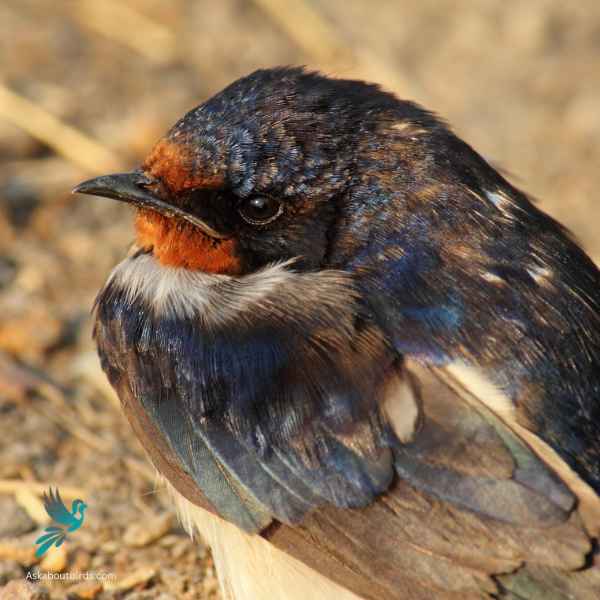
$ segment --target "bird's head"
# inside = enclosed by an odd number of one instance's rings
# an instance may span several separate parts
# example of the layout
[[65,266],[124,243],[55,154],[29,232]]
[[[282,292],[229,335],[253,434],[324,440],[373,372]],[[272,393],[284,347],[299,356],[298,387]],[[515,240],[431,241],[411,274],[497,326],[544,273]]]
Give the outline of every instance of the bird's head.
[[[398,160],[416,161],[419,157],[417,136],[436,127],[437,121],[427,112],[363,82],[330,79],[296,68],[282,68],[259,71],[239,80],[180,119],[154,147],[140,169],[129,173],[105,176],[82,183],[74,191],[118,199],[133,204],[138,210],[136,225],[139,246],[152,250],[162,264],[219,273],[244,274],[276,260],[297,259],[298,268],[312,269],[327,266],[340,252],[339,244],[351,247],[358,233],[339,235],[353,223],[356,228],[386,200],[381,188],[399,186],[390,173],[397,170]],[[367,206],[348,192],[362,187],[371,189]]]
[[79,512],[83,518],[83,516],[84,512],[87,507],[86,503],[80,499],[75,499],[72,504],[72,508],[71,512],[74,516],[75,515]]

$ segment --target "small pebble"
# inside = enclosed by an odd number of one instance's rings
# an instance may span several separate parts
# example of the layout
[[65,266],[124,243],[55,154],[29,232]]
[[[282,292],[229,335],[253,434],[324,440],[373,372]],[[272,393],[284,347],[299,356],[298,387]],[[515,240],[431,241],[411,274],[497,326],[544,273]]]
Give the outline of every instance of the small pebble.
[[91,564],[91,557],[89,553],[80,549],[75,552],[72,560],[71,569],[72,571],[79,572],[84,571],[89,569]]
[[152,567],[143,567],[124,577],[119,577],[114,581],[107,581],[104,585],[104,589],[111,591],[126,591],[142,584],[145,584],[155,576],[157,572],[156,568]]
[[15,500],[12,496],[0,496],[0,537],[16,537],[31,531],[36,528],[36,523],[27,513]]
[[120,547],[120,546],[117,542],[113,541],[109,541],[104,543],[103,543],[100,548],[101,551],[108,554],[114,554],[119,551]]
[[177,560],[181,559],[189,550],[190,546],[188,540],[183,540],[174,545],[171,551],[171,554],[174,559]]
[[96,581],[83,581],[70,587],[68,591],[69,597],[85,600],[92,600],[98,596],[103,590],[103,583]]
[[18,269],[18,265],[15,259],[11,257],[5,256],[0,258],[0,289],[9,285],[14,279],[17,273]]
[[173,526],[174,522],[174,516],[170,513],[165,513],[142,523],[134,523],[128,527],[123,537],[123,540],[127,546],[137,548],[146,546],[166,535]]
[[40,198],[33,186],[25,179],[21,177],[11,177],[5,184],[3,188],[3,209],[11,224],[16,228],[20,230],[25,228],[29,223],[33,213],[40,203]]
[[16,580],[9,582],[1,591],[0,598],[3,600],[49,600],[50,596],[45,588],[24,580]]
[[4,585],[9,581],[14,579],[18,579],[22,578],[23,574],[23,569],[17,561],[11,560],[0,560],[0,586]]
[[40,560],[35,556],[35,549],[34,540],[28,537],[15,539],[0,540],[0,559],[13,560],[25,567],[30,567]]
[[167,587],[169,591],[179,597],[184,592],[187,585],[187,578],[180,573],[177,569],[171,568],[165,568],[161,570],[160,575],[161,579]]
[[65,570],[68,564],[68,555],[65,543],[64,544],[60,546],[51,548],[43,557],[39,566],[40,570],[55,573],[59,573]]
[[160,545],[165,548],[170,548],[172,547],[180,541],[182,536],[173,534],[171,534],[163,537],[160,541]]
[[172,595],[168,593],[162,592],[157,594],[155,590],[148,590],[146,591],[133,592],[127,595],[127,600],[177,600],[178,597]]

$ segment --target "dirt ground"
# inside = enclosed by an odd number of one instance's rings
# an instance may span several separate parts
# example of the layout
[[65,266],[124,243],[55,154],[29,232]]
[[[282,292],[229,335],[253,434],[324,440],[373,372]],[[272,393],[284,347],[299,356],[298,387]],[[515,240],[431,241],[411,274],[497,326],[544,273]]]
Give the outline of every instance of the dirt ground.
[[[90,335],[90,310],[96,293],[133,238],[129,208],[107,200],[70,195],[73,185],[91,176],[137,165],[158,137],[186,111],[234,79],[259,67],[281,64],[305,64],[333,75],[373,80],[442,114],[462,137],[503,168],[549,212],[571,228],[596,260],[600,262],[600,140],[600,4],[595,0],[566,3],[552,0],[508,1],[431,0],[364,2],[357,0],[308,1],[108,0],[2,0],[0,7],[0,369],[0,597],[129,599],[218,598],[217,584],[208,548],[184,534],[101,374]],[[80,497],[88,504],[84,526],[39,566],[32,543],[47,523],[39,495],[50,485],[58,486],[67,501]],[[63,579],[35,581],[37,573],[63,573]],[[77,574],[91,573],[96,579],[76,579]]]

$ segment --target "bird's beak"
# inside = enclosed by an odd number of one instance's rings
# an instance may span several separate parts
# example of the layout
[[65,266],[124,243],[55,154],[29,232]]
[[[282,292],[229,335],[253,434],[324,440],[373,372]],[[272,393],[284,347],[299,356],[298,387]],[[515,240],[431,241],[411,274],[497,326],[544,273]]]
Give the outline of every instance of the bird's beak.
[[153,210],[165,216],[182,219],[199,228],[202,232],[211,237],[221,239],[227,237],[218,232],[198,217],[160,199],[147,188],[155,182],[141,172],[133,172],[113,174],[102,176],[82,182],[74,188],[72,192],[92,195],[115,199],[124,202],[129,203],[140,208],[145,208]]

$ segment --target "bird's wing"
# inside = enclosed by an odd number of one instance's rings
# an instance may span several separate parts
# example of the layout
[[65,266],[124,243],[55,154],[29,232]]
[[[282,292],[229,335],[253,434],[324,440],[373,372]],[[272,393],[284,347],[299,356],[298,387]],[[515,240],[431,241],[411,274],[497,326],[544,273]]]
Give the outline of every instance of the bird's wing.
[[592,540],[600,531],[600,500],[557,458],[538,457],[524,441],[487,409],[473,404],[467,392],[441,374],[409,361],[408,368],[418,378],[425,416],[424,428],[397,458],[400,477],[388,492],[364,510],[342,510],[329,507],[317,510],[299,527],[282,526],[264,534],[269,541],[364,598],[384,598],[410,600],[504,597],[518,600],[556,598],[561,600],[600,597],[600,555]]
[[500,597],[516,600],[600,599],[600,557],[597,542],[600,526],[600,499],[559,459],[540,443],[535,450],[488,410],[473,403],[469,393],[445,375],[409,362],[408,367],[418,378],[425,415],[424,426],[413,444],[407,445],[396,461],[401,476],[391,489],[363,510],[342,510],[327,506],[312,513],[299,528],[285,525],[265,531],[264,538],[361,597],[370,599],[435,600]]
[[[397,357],[373,325],[356,319],[356,301],[343,274],[296,275],[278,298],[257,304],[242,321],[207,328],[201,317],[182,315],[157,320],[146,307],[133,305],[126,291],[108,287],[98,304],[96,335],[103,366],[142,440],[149,426],[139,427],[141,419],[156,432],[145,441],[152,454],[163,456],[169,451],[170,460],[152,456],[160,469],[174,467],[187,489],[198,489],[223,517],[248,531],[260,531],[274,519],[293,524],[318,505],[331,504],[338,506],[364,506],[389,487],[394,471],[387,425],[378,405],[383,383],[398,376]],[[239,283],[222,283],[217,311],[226,312],[228,303],[244,297]],[[304,309],[311,302],[311,312]]]
[[[357,597],[372,600],[464,600],[488,598],[509,598],[513,600],[596,600],[600,595],[600,563],[595,540],[600,530],[600,499],[542,444],[536,450],[486,408],[484,403],[444,373],[431,370],[409,361],[406,366],[418,383],[424,413],[423,428],[395,459],[401,474],[389,490],[364,509],[343,509],[324,505],[313,510],[298,526],[275,521],[258,536],[227,537],[227,524],[212,525],[213,541],[228,544],[219,551],[219,568],[232,597],[249,600],[273,596],[283,600],[314,596],[315,587],[296,589],[300,585],[313,586],[325,578],[353,592]],[[148,443],[160,437],[160,432],[130,394],[124,409],[159,470],[183,498],[198,506],[213,510],[193,480],[181,468],[181,464],[165,444]],[[284,569],[286,563],[267,549],[264,540],[322,575],[315,579],[292,564],[286,575],[272,569]],[[184,508],[183,514],[194,523],[206,534],[206,518]],[[255,595],[248,593],[248,586],[262,590]]]
[[[600,494],[600,271],[556,222],[536,209],[520,192],[495,177],[483,183],[472,179],[466,169],[464,182],[436,180],[423,181],[381,208],[378,202],[373,209],[385,213],[370,215],[370,222],[382,223],[364,242],[365,247],[352,258],[351,268],[360,273],[359,285],[362,297],[382,331],[400,354],[420,360],[423,364],[449,367],[464,365],[476,368],[507,395],[504,408],[513,408],[512,418],[550,444]],[[420,209],[405,215],[400,208],[406,204]]]
[[60,496],[58,489],[54,491],[50,487],[49,494],[44,493],[43,498],[44,506],[49,516],[56,522],[69,526],[73,524],[73,516],[66,507]]

